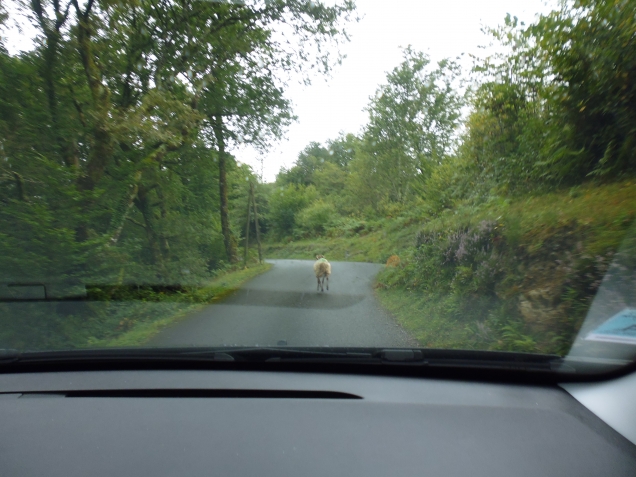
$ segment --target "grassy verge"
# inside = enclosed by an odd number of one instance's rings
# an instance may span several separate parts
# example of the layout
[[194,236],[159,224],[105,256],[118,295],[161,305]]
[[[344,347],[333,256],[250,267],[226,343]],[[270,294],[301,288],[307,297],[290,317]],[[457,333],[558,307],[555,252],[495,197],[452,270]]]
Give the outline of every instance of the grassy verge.
[[204,306],[222,300],[236,291],[249,280],[271,269],[272,264],[264,263],[249,268],[232,271],[218,276],[205,286],[192,291],[185,298],[186,302],[180,304],[170,303],[166,306],[162,303],[150,304],[150,307],[157,309],[153,316],[134,320],[129,329],[124,332],[106,339],[90,341],[90,347],[118,347],[141,346],[167,326],[178,322]]
[[393,219],[385,219],[378,223],[370,230],[366,230],[356,233],[345,233],[339,236],[325,237],[317,237],[313,239],[292,240],[282,243],[270,243],[265,246],[265,253],[269,258],[292,259],[312,259],[318,254],[324,255],[331,261],[371,262],[380,263],[385,263],[389,256],[396,254],[413,244],[415,235],[422,225],[421,221],[410,218],[397,218]]
[[[485,204],[460,204],[429,219],[414,238],[414,244],[398,253],[402,262],[395,268],[387,268],[378,276],[377,295],[380,302],[423,346],[556,353],[565,354],[583,321],[602,280],[607,274],[614,275],[627,284],[633,283],[630,274],[636,259],[636,239],[633,228],[636,215],[636,185],[630,180],[611,184],[592,184],[542,195],[507,200],[497,199]],[[616,259],[621,265],[611,265]]]
[[208,304],[220,301],[236,291],[249,280],[271,269],[273,265],[268,263],[261,263],[263,264],[253,265],[248,268],[236,270],[217,277],[206,286],[199,289],[193,293],[193,297],[196,301]]
[[472,347],[471,333],[466,324],[444,313],[449,301],[442,296],[435,296],[414,291],[399,289],[378,289],[375,294],[380,303],[396,320],[422,347],[433,348],[444,348],[455,349]]

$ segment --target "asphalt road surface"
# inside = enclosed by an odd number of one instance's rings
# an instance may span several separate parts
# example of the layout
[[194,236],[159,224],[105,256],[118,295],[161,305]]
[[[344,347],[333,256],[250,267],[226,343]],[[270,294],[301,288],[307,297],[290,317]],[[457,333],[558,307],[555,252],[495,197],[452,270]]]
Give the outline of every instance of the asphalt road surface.
[[316,292],[316,279],[313,272],[313,261],[297,260],[270,260],[275,265],[271,270],[249,281],[238,291],[220,303],[211,305],[179,322],[163,330],[147,344],[155,346],[276,346],[284,344],[295,347],[318,347],[322,346],[343,347],[411,347],[417,345],[408,335],[380,306],[373,295],[372,282],[382,265],[366,263],[332,262],[332,273],[329,284],[330,291]]

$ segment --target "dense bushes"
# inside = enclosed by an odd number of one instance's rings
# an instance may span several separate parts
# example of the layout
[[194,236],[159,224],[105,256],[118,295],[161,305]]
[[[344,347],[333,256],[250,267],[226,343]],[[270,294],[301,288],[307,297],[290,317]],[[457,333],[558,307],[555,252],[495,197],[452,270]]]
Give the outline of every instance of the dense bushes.
[[286,187],[282,186],[274,189],[269,198],[269,220],[272,226],[272,231],[276,236],[281,237],[292,234],[296,227],[299,213],[310,204],[317,196],[316,189],[312,186],[307,187],[295,185],[291,185]]
[[300,234],[304,235],[313,236],[322,234],[332,226],[336,215],[333,205],[319,199],[304,209],[299,213],[297,221]]
[[[439,345],[432,330],[452,330],[454,346],[562,353],[567,353],[599,289],[603,284],[602,311],[598,311],[600,319],[636,302],[633,286],[636,281],[636,243],[633,226],[636,215],[636,197],[632,180],[606,185],[590,184],[572,189],[506,201],[492,201],[477,207],[467,204],[451,209],[428,221],[416,235],[413,248],[401,251],[401,267],[387,269],[380,277],[380,296],[385,298],[385,302],[423,342],[433,346]],[[392,302],[394,296],[411,303],[411,308]]]

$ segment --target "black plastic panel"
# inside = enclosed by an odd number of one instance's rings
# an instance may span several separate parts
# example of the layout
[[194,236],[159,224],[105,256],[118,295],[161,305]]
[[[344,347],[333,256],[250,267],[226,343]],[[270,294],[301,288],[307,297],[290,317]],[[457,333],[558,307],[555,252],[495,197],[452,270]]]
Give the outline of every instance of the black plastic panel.
[[[636,448],[559,388],[454,382],[437,380],[335,375],[202,371],[198,372],[156,371],[6,375],[0,377],[0,402],[0,476],[196,476],[207,475],[234,476],[358,476],[429,475],[460,476],[636,476]],[[299,391],[346,393],[363,399],[290,398],[169,397],[177,390],[220,389]],[[64,398],[65,393],[101,389],[173,390],[163,397],[102,397]]]

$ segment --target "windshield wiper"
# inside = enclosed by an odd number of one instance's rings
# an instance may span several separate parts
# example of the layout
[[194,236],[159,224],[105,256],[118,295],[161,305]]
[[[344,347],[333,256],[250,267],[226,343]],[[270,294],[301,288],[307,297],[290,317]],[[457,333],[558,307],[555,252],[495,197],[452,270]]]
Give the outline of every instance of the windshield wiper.
[[355,362],[373,364],[404,365],[414,366],[437,367],[488,368],[541,371],[553,371],[555,360],[560,360],[560,356],[523,353],[454,350],[439,349],[377,348],[372,349],[326,353],[304,352],[300,353],[296,350],[268,359],[268,361],[280,361],[289,362],[293,361],[346,362],[350,363]]
[[19,350],[13,349],[0,349],[0,364],[6,364],[16,362],[19,358],[20,354]]
[[557,370],[562,361],[561,357],[554,355],[523,353],[434,349],[384,348],[329,348],[325,349],[273,347],[241,347],[235,348],[184,350],[179,351],[180,357],[205,358],[221,351],[239,362],[288,363],[357,364],[434,367],[479,368],[514,370],[543,371],[551,372]]
[[9,283],[0,283],[0,302],[41,302],[64,301],[73,301],[84,300],[87,296],[85,286],[74,282],[46,283],[37,282],[13,282]]
[[434,349],[382,348],[325,348],[251,347],[215,347],[211,348],[138,348],[50,351],[41,352],[8,350],[0,351],[0,366],[45,364],[54,366],[75,365],[124,365],[133,367],[144,364],[150,364],[154,366],[171,365],[181,366],[230,363],[238,365],[245,364],[262,364],[266,365],[287,364],[365,365],[441,369],[476,369],[543,372],[559,374],[576,372],[571,366],[558,356],[522,353]]

